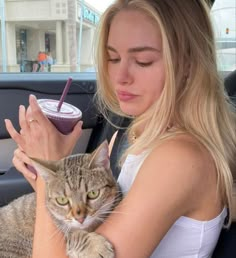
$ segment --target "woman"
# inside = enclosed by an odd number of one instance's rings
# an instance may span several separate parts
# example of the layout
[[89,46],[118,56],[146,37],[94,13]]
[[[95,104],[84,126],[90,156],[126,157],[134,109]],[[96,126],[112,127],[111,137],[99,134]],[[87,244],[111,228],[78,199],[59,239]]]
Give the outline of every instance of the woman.
[[[96,231],[110,241],[114,247],[116,257],[133,257],[137,258],[148,257],[210,257],[213,251],[225,220],[227,207],[231,218],[232,175],[231,171],[236,150],[235,116],[224,93],[224,88],[217,72],[213,34],[209,16],[209,10],[204,0],[190,1],[118,0],[106,10],[101,20],[98,36],[97,55],[98,82],[98,96],[102,110],[107,108],[118,114],[134,118],[128,132],[130,146],[124,154],[121,173],[118,180],[126,196],[119,206]],[[35,98],[31,96],[30,101],[31,112],[26,113],[24,107],[20,108],[21,135],[16,132],[10,122],[6,121],[7,130],[20,147],[16,151],[12,162],[29,180],[30,174],[23,163],[30,163],[27,155],[50,159],[57,159],[69,154],[81,131],[81,122],[69,136],[63,136],[57,132],[39,110]],[[32,175],[31,182],[37,190],[37,210],[33,257],[66,257],[64,245],[60,235],[50,238],[55,228],[44,207],[44,184],[39,176],[35,183]],[[38,144],[39,138],[44,138],[44,143]],[[59,151],[65,144],[64,153]],[[52,138],[46,137],[53,134]]]

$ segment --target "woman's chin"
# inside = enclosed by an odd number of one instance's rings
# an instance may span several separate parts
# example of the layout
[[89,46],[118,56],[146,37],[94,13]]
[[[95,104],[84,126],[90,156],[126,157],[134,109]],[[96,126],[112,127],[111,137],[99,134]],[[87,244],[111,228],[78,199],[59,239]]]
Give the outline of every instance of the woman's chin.
[[141,114],[139,113],[136,111],[136,112],[132,110],[122,109],[121,110],[124,114],[132,117],[136,117],[137,116]]
[[145,112],[145,110],[137,109],[137,106],[133,107],[129,107],[126,105],[120,105],[120,108],[123,113],[129,116],[136,117],[140,115]]

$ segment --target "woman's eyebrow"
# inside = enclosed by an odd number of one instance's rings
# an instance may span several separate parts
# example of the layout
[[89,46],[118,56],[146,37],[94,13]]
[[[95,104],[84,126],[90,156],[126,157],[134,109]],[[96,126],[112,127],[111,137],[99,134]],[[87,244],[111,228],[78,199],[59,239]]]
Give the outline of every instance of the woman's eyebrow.
[[117,52],[116,53],[118,52],[112,47],[108,45],[107,46],[107,50],[109,50],[113,52]]
[[[158,52],[162,52],[158,49],[153,47],[147,46],[139,46],[141,47],[136,47],[128,49],[128,52],[131,53],[138,52],[149,51]],[[117,53],[117,50],[112,47],[108,45],[107,48],[107,49],[116,53]]]
[[132,53],[135,52],[151,51],[156,52],[160,52],[160,50],[156,48],[148,46],[139,46],[141,47],[136,47],[128,49],[128,52]]

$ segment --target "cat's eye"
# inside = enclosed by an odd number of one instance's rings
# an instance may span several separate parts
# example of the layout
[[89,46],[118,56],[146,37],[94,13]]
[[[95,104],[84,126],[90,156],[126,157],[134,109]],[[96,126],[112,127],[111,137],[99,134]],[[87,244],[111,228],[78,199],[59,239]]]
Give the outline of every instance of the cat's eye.
[[63,196],[59,196],[61,197],[57,197],[56,200],[58,204],[64,206],[68,204],[69,202],[68,198]]
[[99,196],[100,192],[100,190],[93,190],[89,192],[88,191],[87,197],[90,199],[95,199]]

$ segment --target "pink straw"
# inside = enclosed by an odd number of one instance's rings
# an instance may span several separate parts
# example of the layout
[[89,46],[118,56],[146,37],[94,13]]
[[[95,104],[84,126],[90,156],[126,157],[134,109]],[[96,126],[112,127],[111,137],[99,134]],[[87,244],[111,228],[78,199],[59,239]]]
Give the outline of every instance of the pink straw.
[[59,103],[57,107],[57,112],[59,112],[64,101],[70,87],[72,82],[72,78],[70,77],[69,77],[65,86],[63,92],[59,101]]

